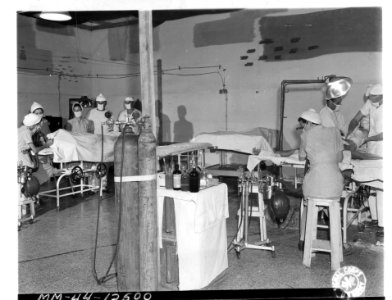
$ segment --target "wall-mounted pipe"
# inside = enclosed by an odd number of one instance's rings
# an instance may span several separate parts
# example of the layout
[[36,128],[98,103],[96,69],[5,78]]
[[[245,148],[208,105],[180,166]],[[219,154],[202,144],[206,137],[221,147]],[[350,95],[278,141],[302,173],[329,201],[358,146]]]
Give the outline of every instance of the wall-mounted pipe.
[[284,115],[285,101],[286,85],[308,84],[321,83],[325,83],[328,78],[329,77],[324,77],[323,79],[307,80],[283,80],[281,83],[281,87],[280,108],[280,126],[279,135],[278,146],[278,150],[283,150],[283,121],[285,117]]

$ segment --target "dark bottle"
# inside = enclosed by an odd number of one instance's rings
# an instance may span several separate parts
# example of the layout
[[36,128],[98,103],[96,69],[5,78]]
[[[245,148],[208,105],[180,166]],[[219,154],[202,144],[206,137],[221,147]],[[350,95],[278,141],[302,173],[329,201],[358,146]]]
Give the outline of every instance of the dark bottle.
[[189,176],[188,171],[185,165],[182,165],[182,168],[181,173],[182,171],[181,180],[181,190],[184,191],[189,191]]
[[179,170],[179,166],[177,163],[173,172],[173,189],[176,190],[181,190],[181,171]]
[[166,167],[165,176],[165,188],[168,189],[173,189],[173,175],[172,170],[174,170],[170,167]]
[[195,163],[193,162],[192,166],[192,170],[189,174],[189,191],[194,193],[199,192],[200,186],[200,182],[199,173],[197,172]]

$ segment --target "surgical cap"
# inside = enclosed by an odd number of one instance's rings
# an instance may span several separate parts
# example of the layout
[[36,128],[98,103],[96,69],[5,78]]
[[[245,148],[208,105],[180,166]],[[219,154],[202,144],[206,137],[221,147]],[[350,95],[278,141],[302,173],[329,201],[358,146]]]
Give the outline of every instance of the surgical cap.
[[312,108],[308,110],[303,112],[300,117],[301,118],[307,121],[309,121],[316,124],[321,124],[321,119],[319,113],[318,113],[313,109]]
[[103,102],[107,101],[103,94],[101,93],[96,97],[96,101],[99,102]]
[[43,116],[39,115],[33,113],[29,113],[24,117],[23,124],[26,126],[32,126],[37,124],[41,121],[42,117]]
[[36,102],[33,102],[33,104],[31,106],[30,112],[33,113],[36,109],[40,109],[44,110],[43,106],[40,104]]
[[124,101],[127,102],[133,102],[136,100],[132,97],[126,97]]
[[382,95],[383,93],[382,89],[382,85],[380,84],[374,84],[376,85],[371,85],[367,88],[366,95],[367,96],[372,95],[376,96],[377,95]]

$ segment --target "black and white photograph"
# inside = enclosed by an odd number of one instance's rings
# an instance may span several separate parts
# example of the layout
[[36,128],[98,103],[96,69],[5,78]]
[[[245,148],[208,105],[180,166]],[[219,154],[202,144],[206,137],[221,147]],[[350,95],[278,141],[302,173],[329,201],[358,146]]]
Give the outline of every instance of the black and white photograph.
[[382,134],[388,123],[388,112],[384,111],[383,93],[388,87],[387,8],[380,1],[355,4],[351,2],[313,3],[305,1],[294,6],[288,2],[219,3],[154,1],[152,5],[122,1],[47,5],[30,0],[7,12],[12,20],[3,23],[3,32],[13,29],[6,79],[13,77],[15,85],[2,84],[14,113],[6,116],[9,124],[18,133],[4,136],[7,166],[3,169],[7,222],[3,226],[12,237],[4,243],[12,247],[12,255],[3,257],[12,273],[4,276],[15,281],[10,295],[22,299],[197,299],[287,299],[388,298],[388,239],[383,237],[388,231],[388,188],[384,198],[384,178],[388,176],[387,147]]

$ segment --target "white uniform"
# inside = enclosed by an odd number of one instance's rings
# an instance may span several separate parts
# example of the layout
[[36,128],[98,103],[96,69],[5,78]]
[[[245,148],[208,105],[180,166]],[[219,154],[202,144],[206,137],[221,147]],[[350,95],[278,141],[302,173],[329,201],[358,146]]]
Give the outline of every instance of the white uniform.
[[[367,100],[363,107],[360,109],[361,113],[365,116],[369,116],[369,137],[379,134],[383,132],[382,123],[382,114],[383,108],[382,110],[383,105],[376,107],[372,105],[371,101]],[[377,155],[382,156],[382,141],[369,141],[367,145],[368,152]]]
[[331,110],[328,106],[324,106],[320,111],[321,124],[325,127],[333,127],[337,128],[341,131],[346,135],[347,131],[347,127],[343,114],[339,111],[335,111]]
[[[102,134],[101,129],[101,125],[102,123],[107,121],[107,119],[105,116],[106,110],[102,111],[100,111],[97,109],[91,109],[88,114],[87,119],[92,121],[94,124],[94,134]],[[109,129],[107,125],[104,125],[103,128],[103,134],[107,134],[109,133]]]

